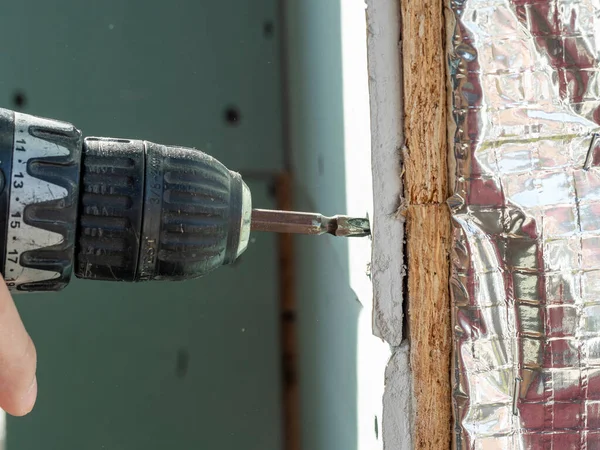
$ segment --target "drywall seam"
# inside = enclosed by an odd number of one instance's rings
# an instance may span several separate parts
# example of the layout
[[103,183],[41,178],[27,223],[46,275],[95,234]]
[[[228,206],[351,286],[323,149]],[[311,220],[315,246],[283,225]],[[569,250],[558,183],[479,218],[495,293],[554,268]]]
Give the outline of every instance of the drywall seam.
[[373,285],[373,333],[391,345],[392,351],[386,370],[381,431],[384,450],[408,450],[413,448],[412,381],[409,360],[409,347],[407,341],[403,342],[403,295],[405,276],[403,247],[404,243],[404,220],[399,210],[403,204],[402,197],[401,151],[403,143],[403,119],[400,32],[401,23],[399,5],[396,0],[367,0],[367,39],[371,118],[371,131],[373,194],[373,237],[371,273]]

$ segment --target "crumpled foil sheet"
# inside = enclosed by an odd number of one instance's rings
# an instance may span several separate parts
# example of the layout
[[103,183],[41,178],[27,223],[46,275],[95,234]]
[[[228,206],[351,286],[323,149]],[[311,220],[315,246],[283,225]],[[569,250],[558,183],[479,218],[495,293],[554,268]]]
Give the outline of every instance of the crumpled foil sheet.
[[600,138],[594,135],[600,131],[600,0],[535,1],[531,0],[448,0],[447,7],[447,55],[451,110],[451,155],[453,196],[449,200],[453,218],[452,287],[454,347],[453,363],[454,445],[460,449],[600,449]]

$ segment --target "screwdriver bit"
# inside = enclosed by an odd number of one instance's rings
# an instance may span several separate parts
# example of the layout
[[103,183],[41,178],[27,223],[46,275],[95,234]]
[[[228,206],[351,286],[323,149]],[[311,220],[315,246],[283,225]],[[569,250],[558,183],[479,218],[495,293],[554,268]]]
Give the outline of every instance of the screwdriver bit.
[[252,211],[251,230],[256,231],[313,235],[329,234],[342,237],[360,237],[369,236],[371,232],[368,218],[360,218],[338,215],[331,217],[324,216],[318,213],[311,213],[273,210],[255,209]]

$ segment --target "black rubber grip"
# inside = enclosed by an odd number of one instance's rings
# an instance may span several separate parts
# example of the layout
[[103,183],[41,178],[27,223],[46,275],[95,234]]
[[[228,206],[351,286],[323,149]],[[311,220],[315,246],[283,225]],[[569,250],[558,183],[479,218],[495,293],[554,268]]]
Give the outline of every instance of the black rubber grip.
[[82,179],[76,276],[81,278],[117,281],[135,281],[137,269],[142,219],[142,198],[144,186],[144,143],[139,141],[93,138],[86,138],[83,145]]
[[88,138],[84,142],[82,190],[76,263],[76,276],[80,278],[117,281],[180,280],[201,277],[220,266],[235,261],[238,252],[242,211],[243,183],[239,175],[230,171],[217,160],[198,150],[160,145],[142,141]]

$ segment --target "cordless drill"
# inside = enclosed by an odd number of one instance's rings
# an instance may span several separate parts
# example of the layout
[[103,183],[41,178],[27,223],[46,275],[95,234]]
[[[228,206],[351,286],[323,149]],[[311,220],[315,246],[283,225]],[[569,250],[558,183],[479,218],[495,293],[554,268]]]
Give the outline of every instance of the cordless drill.
[[71,124],[0,109],[0,215],[6,218],[0,222],[0,271],[11,291],[57,291],[68,285],[72,272],[81,279],[120,281],[182,280],[200,277],[223,265],[233,263],[247,248],[251,230],[346,236],[368,236],[370,232],[369,220],[343,216],[327,217],[312,213],[253,210],[250,190],[237,172],[231,171],[213,157],[195,149],[161,145],[141,140],[86,137]]

